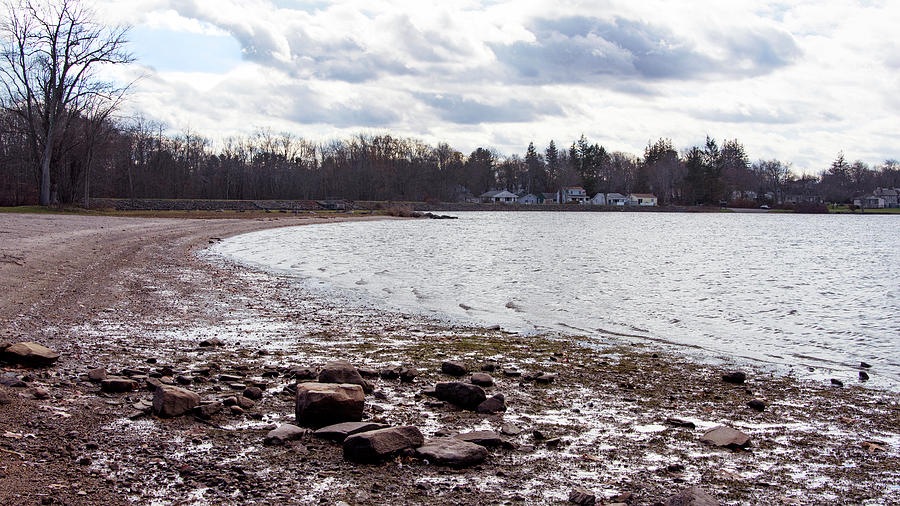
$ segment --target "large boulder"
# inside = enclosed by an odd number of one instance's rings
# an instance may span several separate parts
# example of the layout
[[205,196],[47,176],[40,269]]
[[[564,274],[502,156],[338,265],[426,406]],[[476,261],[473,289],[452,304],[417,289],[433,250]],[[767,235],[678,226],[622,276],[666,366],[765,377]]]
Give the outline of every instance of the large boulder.
[[42,345],[32,342],[21,342],[7,346],[2,353],[3,359],[8,362],[30,366],[36,366],[41,367],[50,365],[58,360],[60,355],[56,352]]
[[718,506],[719,502],[713,497],[698,487],[692,486],[668,498],[665,503],[665,506]]
[[493,431],[487,430],[483,430],[479,431],[456,434],[453,438],[486,447],[499,446],[502,442],[500,435]]
[[284,442],[303,438],[301,437],[309,431],[292,424],[284,424],[268,432],[264,439],[264,444],[271,445],[276,445],[286,443]]
[[316,436],[325,439],[341,442],[345,440],[348,436],[359,433],[388,428],[389,425],[371,422],[345,422],[320,428],[313,433]]
[[343,454],[345,459],[356,462],[375,462],[389,458],[408,448],[415,448],[422,445],[425,438],[416,426],[400,426],[359,433],[347,437],[343,443]]
[[416,456],[435,464],[457,467],[465,467],[475,465],[484,461],[488,454],[487,450],[482,446],[455,438],[435,438],[427,442],[422,446],[416,449]]
[[740,431],[730,427],[724,426],[718,426],[704,433],[700,440],[715,446],[733,448],[743,448],[749,445],[750,441],[750,436]]
[[297,384],[295,411],[296,420],[299,425],[305,425],[315,427],[321,427],[338,423],[361,420],[364,407],[364,392],[362,386],[355,384],[312,383],[312,382]]
[[194,392],[178,387],[166,385],[161,385],[154,393],[152,408],[155,415],[162,417],[175,417],[180,416],[190,411],[200,404],[200,396]]
[[138,388],[138,383],[132,379],[115,376],[111,376],[104,379],[100,382],[102,391],[109,393],[119,393],[130,392]]
[[445,383],[438,383],[435,388],[435,397],[443,401],[451,403],[464,408],[474,410],[486,399],[486,395],[484,391],[481,387],[475,385],[459,382],[449,382]]
[[471,383],[483,387],[488,387],[493,386],[493,378],[489,374],[482,372],[477,372],[472,374]]
[[441,368],[442,372],[449,375],[458,377],[467,374],[468,368],[463,364],[459,362],[453,361],[443,361]]
[[576,487],[571,490],[568,499],[569,502],[582,506],[594,506],[596,503],[596,495],[591,491],[583,487]]
[[502,393],[498,393],[482,402],[475,408],[478,413],[491,414],[501,412],[505,412],[507,408],[505,397]]
[[353,384],[359,385],[363,388],[364,392],[370,392],[374,390],[374,386],[371,382],[364,380],[357,369],[349,362],[345,360],[338,360],[327,363],[318,374],[318,381],[322,383]]

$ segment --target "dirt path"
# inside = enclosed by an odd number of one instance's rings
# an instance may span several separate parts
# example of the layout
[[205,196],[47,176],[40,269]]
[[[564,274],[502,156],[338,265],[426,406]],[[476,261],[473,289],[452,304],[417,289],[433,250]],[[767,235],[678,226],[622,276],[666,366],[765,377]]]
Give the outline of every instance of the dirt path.
[[[896,393],[809,383],[746,368],[746,384],[722,382],[723,368],[690,362],[645,344],[519,336],[494,329],[451,327],[424,318],[315,298],[287,278],[265,274],[195,254],[211,240],[263,228],[328,221],[324,218],[281,218],[277,220],[173,220],[0,214],[0,341],[34,340],[61,352],[60,362],[46,369],[1,368],[0,379],[22,385],[0,388],[0,504],[250,503],[447,504],[540,504],[565,502],[572,487],[587,487],[603,502],[654,505],[689,485],[699,485],[725,504],[900,504],[900,399]],[[294,422],[292,388],[305,368],[314,369],[335,358],[377,370],[402,365],[419,370],[414,383],[373,377],[377,391],[366,398],[365,419],[396,425],[418,425],[426,437],[516,425],[482,465],[458,470],[402,455],[379,465],[354,465],[343,460],[340,446],[310,436],[280,447],[263,446],[264,435],[277,425]],[[442,361],[459,360],[473,370],[495,363],[494,384],[487,394],[504,393],[509,408],[505,413],[486,415],[456,408],[424,394],[435,383],[452,379],[440,371]],[[157,418],[147,413],[154,380],[180,383],[210,402],[236,399],[245,385],[258,385],[265,394],[258,400],[208,417]],[[719,425],[733,426],[752,437],[748,451],[713,447],[701,442],[705,431]],[[94,367],[131,378],[143,388],[127,393],[105,393],[85,375]],[[554,374],[552,382],[534,381],[536,371]],[[204,347],[198,343],[215,336],[224,346]],[[763,400],[763,412],[747,406],[753,399]]]

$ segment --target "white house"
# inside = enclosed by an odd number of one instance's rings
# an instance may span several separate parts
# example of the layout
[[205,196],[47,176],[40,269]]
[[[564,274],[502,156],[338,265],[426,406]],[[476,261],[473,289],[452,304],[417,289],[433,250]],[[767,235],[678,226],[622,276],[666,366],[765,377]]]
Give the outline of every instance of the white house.
[[652,194],[630,194],[626,199],[626,205],[649,206],[657,206],[657,197]]
[[518,203],[523,204],[537,204],[539,199],[537,195],[533,194],[527,194],[518,198]]
[[884,200],[884,207],[891,208],[895,208],[900,207],[900,189],[896,188],[876,188],[873,193],[873,196],[881,198]]
[[580,187],[565,187],[558,191],[557,201],[560,203],[568,203],[572,202],[580,204],[587,203],[589,199],[584,188]]
[[853,204],[859,207],[869,209],[879,209],[885,207],[885,200],[881,197],[873,195],[863,195],[865,196],[858,197],[853,200]]
[[484,199],[484,195],[491,194],[487,198],[487,202],[498,203],[514,203],[518,200],[518,196],[506,190],[495,192],[488,192],[482,196]]
[[538,195],[539,199],[539,203],[544,204],[550,204],[557,203],[558,193],[542,193]]
[[619,193],[609,193],[605,195],[607,204],[608,205],[624,206],[626,202],[626,196]]
[[607,202],[606,197],[604,193],[597,193],[590,201],[591,204],[596,205],[606,205]]

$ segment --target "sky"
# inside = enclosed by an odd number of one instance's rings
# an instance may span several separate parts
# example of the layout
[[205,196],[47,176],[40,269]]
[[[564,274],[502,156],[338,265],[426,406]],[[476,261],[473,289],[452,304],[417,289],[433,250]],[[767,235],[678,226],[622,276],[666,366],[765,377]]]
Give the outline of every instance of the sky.
[[613,0],[607,1],[461,1],[139,0],[123,1],[95,0],[97,12],[105,23],[131,25],[129,36],[137,64],[106,71],[121,81],[137,79],[124,112],[163,122],[174,133],[190,130],[216,140],[264,129],[322,141],[362,133],[410,136],[435,144],[444,141],[466,154],[483,145],[505,154],[523,154],[530,140],[542,151],[551,139],[566,147],[582,135],[610,150],[640,154],[648,143],[667,136],[680,150],[703,143],[706,137],[741,140],[752,160],[776,158],[793,163],[794,172],[818,173],[843,150],[847,158],[873,164],[900,157],[900,36],[900,0],[730,1]]

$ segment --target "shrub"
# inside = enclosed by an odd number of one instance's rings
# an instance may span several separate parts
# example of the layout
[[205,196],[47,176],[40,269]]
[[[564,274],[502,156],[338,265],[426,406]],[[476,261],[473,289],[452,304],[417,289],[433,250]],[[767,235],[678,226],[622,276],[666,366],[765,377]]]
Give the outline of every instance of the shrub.
[[747,199],[735,199],[728,202],[728,207],[735,208],[748,208],[746,209],[754,208],[758,208],[760,204],[753,200]]
[[828,206],[823,203],[814,203],[802,202],[794,205],[794,213],[813,214],[829,214]]

